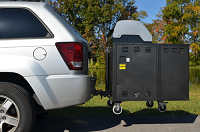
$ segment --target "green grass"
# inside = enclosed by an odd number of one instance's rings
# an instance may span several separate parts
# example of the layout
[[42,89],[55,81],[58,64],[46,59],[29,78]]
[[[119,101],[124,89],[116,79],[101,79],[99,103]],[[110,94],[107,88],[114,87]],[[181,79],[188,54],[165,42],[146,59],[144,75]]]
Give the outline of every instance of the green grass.
[[200,86],[198,85],[191,85],[190,88],[190,96],[189,101],[168,101],[167,107],[167,111],[163,113],[160,113],[157,108],[157,106],[158,106],[156,101],[154,101],[154,105],[151,109],[146,107],[146,102],[144,101],[127,101],[122,103],[121,106],[123,107],[123,111],[121,115],[116,115],[112,112],[112,108],[111,108],[107,106],[107,102],[108,98],[103,96],[102,101],[100,96],[96,96],[87,102],[85,104],[71,107],[63,108],[65,109],[54,110],[50,112],[47,116],[57,116],[78,117],[99,116],[164,116],[185,115],[200,115]]
[[200,66],[190,66],[190,68],[199,69],[200,69]]

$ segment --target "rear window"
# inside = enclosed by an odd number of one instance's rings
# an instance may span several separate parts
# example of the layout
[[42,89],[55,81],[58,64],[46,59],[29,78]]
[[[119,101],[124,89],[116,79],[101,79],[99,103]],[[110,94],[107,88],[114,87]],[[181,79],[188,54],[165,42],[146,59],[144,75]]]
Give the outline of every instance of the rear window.
[[46,28],[44,26],[33,13],[32,14],[29,10],[20,8],[0,8],[0,39],[13,38],[31,38],[46,37],[50,37],[50,35]]

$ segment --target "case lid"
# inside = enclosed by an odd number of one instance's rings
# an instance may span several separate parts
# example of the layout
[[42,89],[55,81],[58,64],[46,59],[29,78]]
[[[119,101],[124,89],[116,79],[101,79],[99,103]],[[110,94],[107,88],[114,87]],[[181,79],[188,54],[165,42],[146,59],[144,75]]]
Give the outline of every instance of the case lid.
[[144,41],[152,42],[152,37],[150,33],[147,29],[141,22],[133,20],[120,20],[122,21],[118,21],[114,29],[113,36],[113,38],[121,38],[122,35],[139,35],[142,39]]

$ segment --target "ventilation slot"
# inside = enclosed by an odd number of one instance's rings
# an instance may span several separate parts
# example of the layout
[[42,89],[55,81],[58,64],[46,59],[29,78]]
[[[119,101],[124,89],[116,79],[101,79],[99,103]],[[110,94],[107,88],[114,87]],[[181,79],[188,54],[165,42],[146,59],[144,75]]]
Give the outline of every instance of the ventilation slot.
[[180,53],[185,53],[185,48],[180,48]]
[[169,48],[164,48],[164,53],[169,53]]
[[151,53],[151,47],[146,47],[145,49],[145,53]]
[[138,47],[134,47],[134,52],[139,52],[140,50],[140,48]]
[[128,47],[122,47],[122,52],[128,52]]
[[122,91],[122,97],[128,97],[128,91]]

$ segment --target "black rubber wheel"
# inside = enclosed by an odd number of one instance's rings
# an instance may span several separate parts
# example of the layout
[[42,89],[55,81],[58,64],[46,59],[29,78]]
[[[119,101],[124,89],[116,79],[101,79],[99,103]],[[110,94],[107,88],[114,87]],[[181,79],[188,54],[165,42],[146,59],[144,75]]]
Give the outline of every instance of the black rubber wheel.
[[110,102],[110,98],[107,102],[107,104],[109,107],[113,107],[114,105],[113,101],[111,104]]
[[159,103],[158,108],[158,110],[161,112],[165,112],[166,110],[166,106],[165,104],[163,109]]
[[149,108],[153,107],[154,105],[153,101],[146,101],[146,106]]
[[34,126],[36,114],[35,109],[35,105],[32,98],[31,97],[27,91],[21,87],[15,84],[10,83],[6,82],[0,82],[0,115],[1,113],[0,119],[1,123],[0,126],[1,132],[8,132],[6,131],[13,132],[30,132]]

